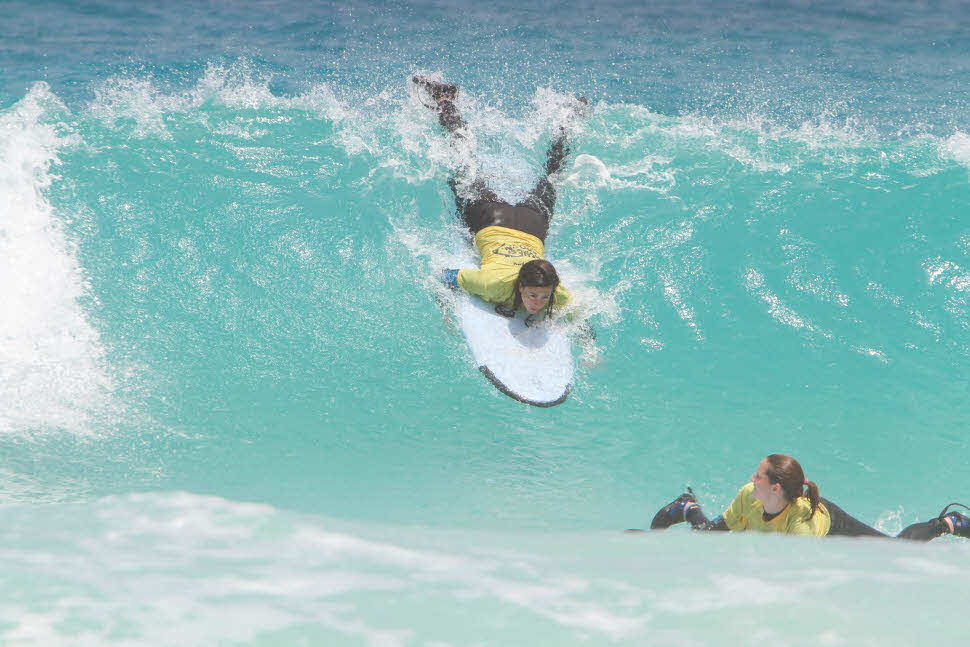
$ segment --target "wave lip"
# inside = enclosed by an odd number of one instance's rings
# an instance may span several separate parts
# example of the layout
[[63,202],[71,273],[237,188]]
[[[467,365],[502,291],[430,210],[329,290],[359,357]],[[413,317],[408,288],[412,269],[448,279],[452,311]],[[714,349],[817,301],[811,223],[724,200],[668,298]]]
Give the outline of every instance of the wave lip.
[[38,83],[16,104],[0,116],[0,274],[0,299],[5,305],[0,311],[0,434],[15,433],[26,429],[51,428],[90,431],[94,412],[106,404],[111,384],[103,369],[104,354],[97,331],[89,324],[81,304],[88,291],[82,268],[58,218],[44,194],[52,182],[51,166],[58,164],[58,150],[71,140],[54,122],[53,116],[66,110],[45,83]]

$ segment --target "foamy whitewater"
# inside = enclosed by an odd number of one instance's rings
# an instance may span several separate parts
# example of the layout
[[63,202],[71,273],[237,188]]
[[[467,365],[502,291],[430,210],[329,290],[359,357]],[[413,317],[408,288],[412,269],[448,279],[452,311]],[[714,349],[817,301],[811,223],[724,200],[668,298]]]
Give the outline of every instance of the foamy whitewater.
[[[625,534],[691,485],[710,517],[721,512],[768,452],[794,454],[827,498],[888,534],[935,515],[950,501],[970,502],[967,425],[970,360],[970,26],[960,4],[862,3],[542,3],[170,3],[158,6],[16,2],[4,4],[0,83],[0,643],[12,645],[705,645],[709,644],[902,645],[964,641],[970,543],[948,536],[927,543],[669,532]],[[547,144],[560,125],[570,130],[572,153],[556,180],[559,198],[546,249],[599,335],[577,349],[577,379],[567,402],[551,409],[528,408],[497,392],[477,371],[435,278],[439,269],[474,263],[446,181],[469,163],[507,200],[520,200],[536,181]],[[457,83],[471,136],[452,147],[408,79],[417,72]],[[590,98],[591,114],[577,123],[569,108],[574,94]]]

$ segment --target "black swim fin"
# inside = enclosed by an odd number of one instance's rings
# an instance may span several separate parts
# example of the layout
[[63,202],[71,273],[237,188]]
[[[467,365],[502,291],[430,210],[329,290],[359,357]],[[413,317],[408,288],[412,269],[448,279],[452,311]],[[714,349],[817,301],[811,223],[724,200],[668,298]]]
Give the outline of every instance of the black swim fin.
[[437,104],[445,100],[452,101],[457,98],[458,90],[458,85],[431,80],[419,75],[414,75],[411,80],[417,85],[425,89]]
[[938,518],[942,522],[948,516],[953,526],[953,535],[966,538],[970,538],[970,520],[967,516],[955,511],[948,511],[952,507],[961,507],[970,510],[970,507],[959,503],[950,503],[942,510]]
[[654,517],[650,526],[651,530],[665,529],[671,526],[686,521],[684,509],[688,502],[696,502],[696,498],[691,488],[688,487],[686,492],[682,494],[676,499],[659,510]]

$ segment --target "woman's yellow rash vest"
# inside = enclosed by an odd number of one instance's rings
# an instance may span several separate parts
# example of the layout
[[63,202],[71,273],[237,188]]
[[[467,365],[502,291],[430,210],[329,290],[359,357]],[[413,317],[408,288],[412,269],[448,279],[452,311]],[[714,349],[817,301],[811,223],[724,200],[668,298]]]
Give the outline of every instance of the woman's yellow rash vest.
[[790,503],[782,512],[768,521],[763,518],[764,509],[762,503],[753,497],[754,483],[748,483],[740,489],[737,495],[723,515],[724,520],[729,529],[733,531],[752,530],[762,532],[777,532],[787,534],[826,536],[831,526],[831,518],[823,503],[819,503],[815,516],[810,516],[811,510],[810,502],[803,496]]
[[[480,269],[461,269],[458,274],[458,284],[462,289],[491,303],[512,307],[514,284],[521,266],[529,261],[544,258],[544,243],[533,235],[520,231],[499,226],[490,226],[482,229],[475,236],[475,242],[481,258]],[[553,302],[554,307],[559,308],[569,303],[572,295],[560,284],[556,291]]]

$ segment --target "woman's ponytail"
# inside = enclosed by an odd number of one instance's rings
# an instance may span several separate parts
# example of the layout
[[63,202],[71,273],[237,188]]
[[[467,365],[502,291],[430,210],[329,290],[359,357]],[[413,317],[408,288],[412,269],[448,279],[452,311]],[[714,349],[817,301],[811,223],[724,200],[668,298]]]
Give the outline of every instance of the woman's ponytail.
[[766,471],[766,475],[771,483],[776,483],[780,484],[785,497],[790,503],[802,496],[807,497],[811,505],[811,511],[810,518],[814,516],[818,508],[820,500],[819,487],[813,482],[805,479],[803,470],[798,461],[790,456],[781,454],[772,454],[767,457],[768,467]]
[[805,496],[807,497],[811,505],[811,512],[810,517],[814,516],[818,507],[820,499],[819,489],[816,483],[806,479],[804,482],[807,492]]

